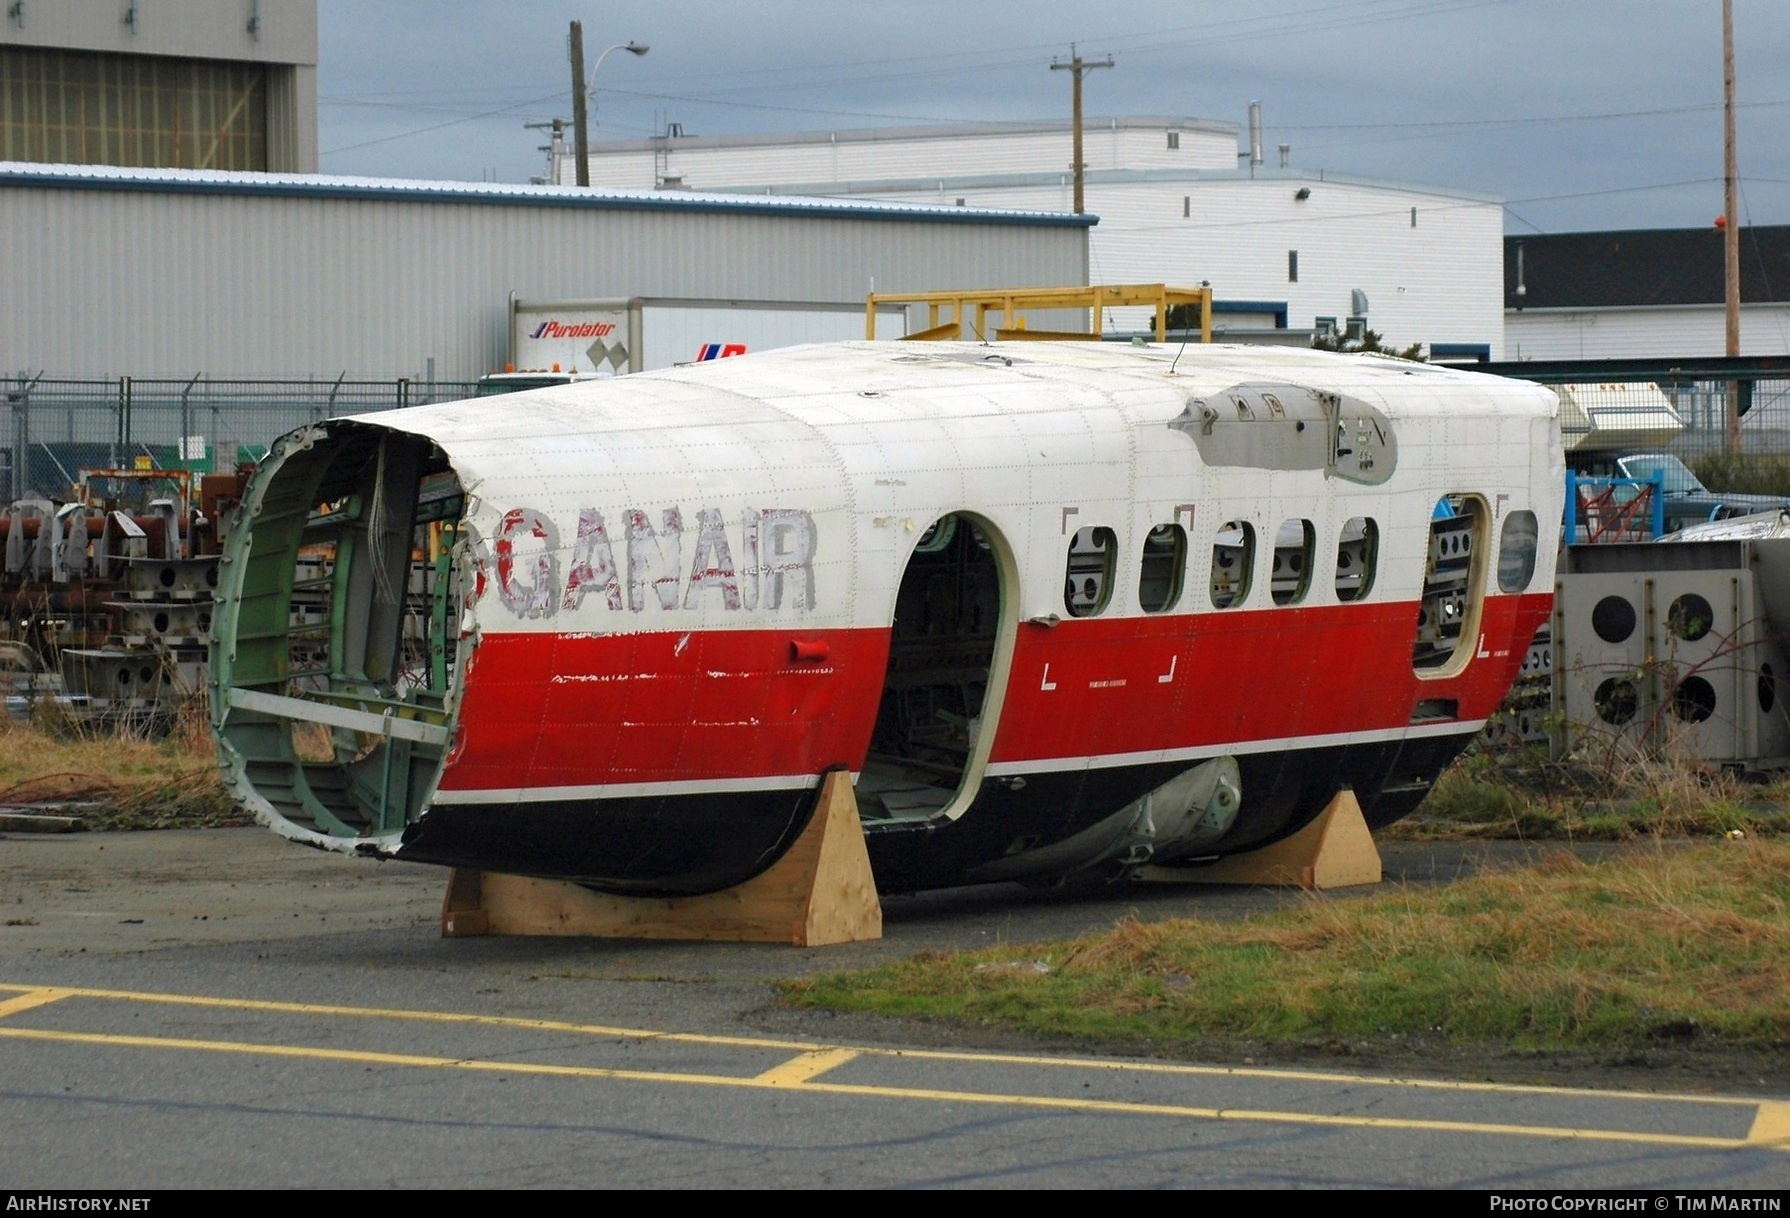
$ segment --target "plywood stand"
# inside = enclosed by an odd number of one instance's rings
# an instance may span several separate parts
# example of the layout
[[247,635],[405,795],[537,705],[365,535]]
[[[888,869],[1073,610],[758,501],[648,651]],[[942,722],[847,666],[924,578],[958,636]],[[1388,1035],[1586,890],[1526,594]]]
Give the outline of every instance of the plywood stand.
[[881,938],[882,916],[848,772],[837,771],[827,774],[811,822],[785,855],[767,871],[734,888],[697,897],[639,898],[597,893],[572,883],[463,869],[452,872],[442,912],[442,933],[446,938],[491,934],[781,942],[808,947]]
[[1382,863],[1353,792],[1345,787],[1315,819],[1293,835],[1259,849],[1222,859],[1209,866],[1190,868],[1145,867],[1139,877],[1146,881],[1162,882],[1299,886],[1309,891],[1379,883],[1383,877]]

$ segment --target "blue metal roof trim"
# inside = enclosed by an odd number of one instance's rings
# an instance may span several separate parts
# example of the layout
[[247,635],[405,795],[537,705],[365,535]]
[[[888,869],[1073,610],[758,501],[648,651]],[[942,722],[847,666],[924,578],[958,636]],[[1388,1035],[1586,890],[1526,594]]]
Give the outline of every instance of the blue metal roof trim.
[[1288,324],[1289,305],[1284,301],[1240,300],[1215,300],[1211,304],[1213,314],[1268,314],[1276,317],[1276,329],[1286,329]]
[[1491,349],[1490,344],[1484,343],[1456,342],[1452,343],[1436,342],[1430,345],[1430,359],[1435,360],[1472,360],[1481,364],[1490,363]]
[[321,175],[270,175],[184,170],[144,170],[104,166],[46,165],[0,161],[0,186],[29,186],[158,193],[459,203],[580,208],[594,210],[649,211],[656,210],[774,216],[798,216],[916,222],[1025,225],[1089,228],[1098,222],[1098,216],[836,200],[819,197],[754,197],[692,192],[594,191],[579,188],[334,177]]

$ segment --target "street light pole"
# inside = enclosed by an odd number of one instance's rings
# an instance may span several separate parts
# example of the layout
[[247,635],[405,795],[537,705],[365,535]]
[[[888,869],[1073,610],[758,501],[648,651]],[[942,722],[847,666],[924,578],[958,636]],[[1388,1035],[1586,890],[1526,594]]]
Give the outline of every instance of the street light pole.
[[[1722,10],[1724,55],[1724,207],[1725,351],[1730,358],[1740,355],[1740,296],[1738,178],[1735,126],[1735,81],[1732,0],[1723,0]],[[1737,455],[1741,447],[1740,415],[1743,389],[1739,381],[1729,383],[1726,429],[1727,451]]]
[[604,60],[613,51],[624,50],[638,57],[647,54],[651,47],[633,41],[609,46],[600,53],[587,75],[584,68],[582,29],[581,22],[573,21],[570,28],[570,54],[573,77],[574,145],[576,184],[581,187],[589,187],[588,144],[588,114],[587,95],[593,90],[596,76]]

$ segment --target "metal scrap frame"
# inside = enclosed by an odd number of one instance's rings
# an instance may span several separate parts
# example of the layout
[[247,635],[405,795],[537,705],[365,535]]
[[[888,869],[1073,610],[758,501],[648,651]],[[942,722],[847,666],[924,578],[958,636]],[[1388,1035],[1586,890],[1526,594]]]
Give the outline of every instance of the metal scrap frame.
[[[927,328],[903,336],[910,341],[963,340],[966,321],[976,339],[1098,341],[1103,335],[1102,310],[1110,307],[1151,306],[1155,309],[1154,329],[1156,342],[1167,341],[1169,309],[1178,305],[1198,305],[1200,342],[1212,342],[1212,288],[1176,288],[1161,284],[1140,284],[946,291],[925,293],[871,293],[866,300],[866,339],[875,340],[878,306],[925,304],[929,312]],[[1085,309],[1090,311],[1091,330],[1085,332],[1028,330],[1025,326],[1023,311]],[[1002,325],[989,335],[986,324],[989,313],[1000,312]]]

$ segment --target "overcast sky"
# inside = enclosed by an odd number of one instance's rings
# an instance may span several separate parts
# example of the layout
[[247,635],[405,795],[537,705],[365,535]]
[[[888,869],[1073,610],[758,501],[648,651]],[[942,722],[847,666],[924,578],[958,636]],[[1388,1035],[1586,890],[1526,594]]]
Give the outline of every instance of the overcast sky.
[[[595,139],[648,137],[670,120],[699,135],[883,127],[936,122],[1067,117],[1069,74],[1047,70],[1074,42],[1086,57],[1113,56],[1117,66],[1086,76],[1087,115],[1169,114],[1244,124],[1249,100],[1262,101],[1267,149],[1290,143],[1295,166],[1492,194],[1505,200],[1507,233],[1708,225],[1723,209],[1721,0],[1181,0],[1133,0],[1099,7],[1059,0],[996,4],[977,0],[758,0],[749,4],[672,0],[388,0],[375,4],[320,0],[321,169],[334,173],[520,182],[544,171],[543,136],[522,124],[570,115],[567,23],[583,20],[588,63],[608,45],[635,40],[651,45],[649,56],[609,55],[597,82]],[[1790,223],[1790,8],[1780,0],[1735,0],[1742,223]]]

